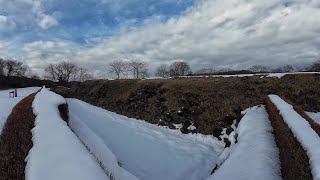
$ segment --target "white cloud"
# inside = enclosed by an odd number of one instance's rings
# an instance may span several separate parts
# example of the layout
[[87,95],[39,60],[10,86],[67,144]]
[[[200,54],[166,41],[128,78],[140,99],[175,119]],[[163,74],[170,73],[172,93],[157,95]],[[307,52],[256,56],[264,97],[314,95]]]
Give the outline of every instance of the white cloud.
[[16,25],[14,21],[10,19],[6,16],[0,15],[0,31],[3,31],[12,30],[16,28]]
[[38,24],[42,29],[47,29],[54,26],[57,26],[58,24],[57,20],[51,16],[47,15],[42,15],[39,17]]
[[34,42],[25,44],[22,49],[22,52],[21,57],[22,55],[25,62],[25,63],[33,69],[40,74],[42,74],[43,70],[44,67],[50,63],[57,63],[61,61],[71,61],[75,60],[73,58],[77,52],[81,51],[81,48],[71,42],[63,41],[36,41]]
[[14,21],[16,25],[20,25],[24,27],[27,26],[33,25],[37,25],[42,28],[45,29],[58,25],[58,21],[54,17],[49,14],[45,13],[45,10],[43,6],[44,0],[16,0],[12,1],[4,0],[0,0],[0,8],[1,6],[0,13],[2,13],[9,14],[13,23]]
[[195,7],[187,12],[184,16],[170,19],[165,23],[150,23],[130,31],[106,39],[101,43],[94,47],[79,53],[78,57],[89,64],[95,64],[98,69],[103,65],[107,65],[110,60],[117,58],[136,58],[148,61],[154,65],[162,63],[167,63],[174,59],[183,59],[190,63],[193,68],[197,69],[210,66],[220,68],[228,67],[231,68],[246,68],[251,65],[256,64],[261,64],[274,66],[288,63],[297,64],[311,63],[319,55],[320,35],[320,15],[319,3],[315,1],[292,1],[291,6],[286,7],[281,0],[275,0],[263,2],[259,0],[245,1],[247,0],[213,1],[207,0],[201,2]]
[[39,69],[49,62],[64,59],[75,61],[86,67],[96,71],[98,76],[107,76],[106,70],[110,61],[117,58],[122,58],[126,59],[133,58],[144,60],[150,63],[152,69],[162,63],[169,63],[176,59],[182,59],[188,62],[196,70],[204,67],[227,68],[244,68],[256,64],[276,66],[288,63],[296,65],[310,63],[320,55],[320,8],[320,0],[293,0],[289,1],[275,0],[262,1],[258,0],[202,0],[180,17],[174,17],[165,22],[151,19],[147,19],[144,24],[138,27],[123,28],[120,32],[101,41],[97,41],[96,45],[88,47],[81,47],[75,43],[64,41],[40,41],[25,45],[24,52],[28,64]]

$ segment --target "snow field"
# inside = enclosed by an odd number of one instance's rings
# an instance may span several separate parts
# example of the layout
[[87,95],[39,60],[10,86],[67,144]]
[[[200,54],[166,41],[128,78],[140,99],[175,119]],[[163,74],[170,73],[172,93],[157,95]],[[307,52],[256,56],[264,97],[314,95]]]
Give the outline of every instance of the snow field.
[[309,158],[311,172],[313,176],[313,179],[318,180],[320,179],[320,139],[317,133],[311,128],[310,124],[293,109],[292,105],[291,105],[287,103],[278,96],[276,95],[269,95],[270,99],[280,112],[280,114],[283,118],[283,119],[299,142],[306,152]]
[[320,112],[316,113],[312,112],[306,112],[310,117],[311,118],[318,124],[320,124]]
[[83,180],[89,180],[93,179],[98,180],[105,180],[109,178],[86,148],[68,126],[61,118],[57,106],[66,103],[64,98],[44,88],[36,95],[33,105],[34,114],[36,115],[35,126],[32,130],[32,136],[33,146],[26,159],[27,163],[26,169],[25,171],[27,180],[44,180],[42,179],[51,180],[68,180],[72,179]]
[[[173,130],[148,123],[140,120],[132,119],[105,110],[75,99],[67,99],[69,106],[71,127],[74,129],[74,122],[81,121],[92,132],[101,139],[106,147],[108,147],[121,163],[123,168],[142,180],[187,180],[196,180],[205,179],[210,176],[212,170],[217,162],[218,158],[224,147],[224,144],[212,136],[208,136],[197,134],[189,134],[185,135],[177,130]],[[92,145],[93,149],[98,148],[93,151],[100,151],[98,146]],[[80,136],[80,138],[89,138]]]
[[13,98],[9,98],[9,92],[13,91],[13,89],[8,90],[4,90],[0,91],[0,134],[7,119],[15,105],[21,101],[22,99],[31,94],[39,90],[41,88],[37,87],[31,87],[27,88],[19,88],[17,89],[18,95],[18,97]]
[[[278,150],[272,132],[272,127],[268,117],[268,115],[264,106],[259,107],[258,106],[247,109],[244,113],[245,115],[240,122],[237,129],[238,137],[238,142],[229,148],[226,156],[230,153],[229,157],[225,161],[219,169],[210,177],[206,180],[235,180],[233,179],[242,180],[257,180],[255,179],[268,180],[272,179],[275,180],[282,179],[280,175],[280,163],[278,155]],[[224,157],[224,154],[220,155]]]
[[71,120],[70,120],[69,124],[72,129],[86,146],[90,149],[90,151],[103,166],[110,176],[111,176],[118,180],[138,180],[138,178],[133,175],[121,167],[120,168],[119,162],[116,157],[108,147],[104,144],[103,140],[99,137],[89,128],[80,120],[75,117]]

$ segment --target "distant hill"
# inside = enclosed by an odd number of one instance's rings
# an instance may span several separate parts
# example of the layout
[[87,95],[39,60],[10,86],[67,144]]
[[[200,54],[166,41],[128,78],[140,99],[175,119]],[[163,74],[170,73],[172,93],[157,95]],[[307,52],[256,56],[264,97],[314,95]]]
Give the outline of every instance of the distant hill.
[[45,85],[48,87],[53,87],[58,85],[58,83],[52,81],[46,80],[33,79],[24,77],[12,77],[0,76],[0,89],[17,88],[27,87],[36,86],[41,86]]

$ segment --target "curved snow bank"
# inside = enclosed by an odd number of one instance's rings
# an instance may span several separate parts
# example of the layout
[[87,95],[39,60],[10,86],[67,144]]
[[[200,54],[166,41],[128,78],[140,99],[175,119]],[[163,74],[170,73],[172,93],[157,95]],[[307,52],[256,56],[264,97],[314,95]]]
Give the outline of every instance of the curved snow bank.
[[272,127],[268,118],[268,115],[264,106],[259,107],[254,107],[247,109],[245,115],[240,122],[237,129],[238,135],[238,143],[232,146],[231,153],[229,157],[215,173],[206,180],[218,180],[222,179],[227,180],[252,180],[256,179],[267,180],[273,179],[274,180],[281,179],[278,153],[278,149],[276,146],[272,132]]
[[320,139],[318,135],[312,128],[309,123],[296,112],[293,108],[293,106],[287,103],[278,96],[276,95],[269,95],[269,97],[272,102],[277,108],[280,112],[280,114],[283,118],[283,119],[291,130],[301,145],[307,153],[308,156],[312,174],[313,175],[313,179],[320,179]]
[[119,166],[118,161],[116,157],[107,146],[106,146],[101,138],[94,134],[91,129],[86,126],[83,122],[76,117],[73,117],[69,122],[69,124],[71,128],[77,135],[85,145],[89,148],[91,152],[99,161],[103,166],[110,176],[114,177],[117,180],[138,180],[138,178],[131,174],[121,167]]
[[109,179],[100,166],[77,137],[60,117],[58,109],[58,105],[66,103],[64,98],[44,88],[36,95],[33,105],[33,111],[36,116],[35,126],[32,130],[32,136],[33,146],[27,158],[26,177],[27,180],[68,180],[72,179],[81,180],[101,179],[102,180]]
[[225,145],[212,136],[206,136],[198,134],[189,134],[185,135],[178,131],[158,126],[138,120],[129,118],[91,105],[76,99],[67,99],[70,113],[70,121],[77,121],[81,120],[95,135],[102,139],[104,144],[112,151],[121,163],[123,168],[142,180],[196,180],[208,178],[218,159],[218,156],[222,151]]

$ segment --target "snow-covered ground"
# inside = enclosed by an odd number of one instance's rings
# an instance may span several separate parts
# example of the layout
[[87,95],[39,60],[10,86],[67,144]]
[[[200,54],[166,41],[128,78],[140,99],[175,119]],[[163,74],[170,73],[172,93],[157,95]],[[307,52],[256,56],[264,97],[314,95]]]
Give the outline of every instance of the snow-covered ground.
[[66,103],[65,99],[63,97],[43,88],[36,96],[33,102],[33,109],[35,116],[36,114],[35,126],[32,130],[32,136],[33,145],[26,159],[27,163],[26,169],[25,171],[27,180],[93,180],[108,180],[109,178],[96,160],[90,153],[78,138],[61,118],[58,109],[58,105]]
[[28,88],[20,88],[17,90],[18,94],[18,97],[13,98],[9,98],[9,92],[13,91],[13,89],[5,90],[0,91],[0,134],[7,119],[15,105],[19,102],[24,98],[29,95],[39,90],[41,88],[37,87],[30,87]]
[[312,112],[306,112],[310,117],[311,118],[317,123],[320,124],[320,112],[316,113]]
[[310,166],[311,171],[313,176],[313,179],[318,180],[320,179],[320,139],[318,135],[312,128],[308,122],[295,111],[291,105],[287,103],[278,96],[276,95],[269,95],[270,100],[272,101],[280,112],[280,113],[283,118],[283,119],[291,130],[303,148],[306,152],[309,158]]
[[[138,120],[128,118],[88,104],[79,100],[73,99],[66,99],[69,105],[71,129],[77,129],[80,127],[73,127],[74,124],[80,124],[75,121],[80,122],[88,128],[92,132],[102,140],[106,147],[108,147],[125,169],[142,180],[187,180],[196,180],[205,179],[210,176],[212,170],[217,162],[219,154],[223,151],[224,144],[212,136],[208,136],[193,134],[184,135],[179,131],[157,126]],[[99,148],[97,145],[89,148]],[[78,136],[83,138],[83,134]]]
[[276,146],[272,132],[272,127],[268,118],[268,115],[264,106],[259,107],[253,107],[248,109],[243,113],[246,113],[240,122],[237,129],[238,137],[238,143],[231,147],[231,152],[229,156],[219,169],[210,177],[207,180],[246,180],[254,180],[258,179],[265,180],[276,180],[281,179],[280,172],[280,163],[278,155],[278,149]]

